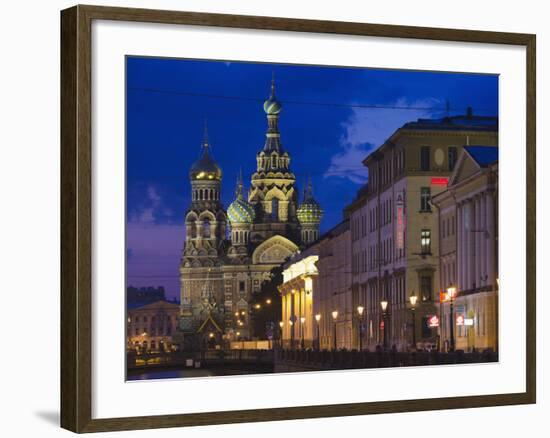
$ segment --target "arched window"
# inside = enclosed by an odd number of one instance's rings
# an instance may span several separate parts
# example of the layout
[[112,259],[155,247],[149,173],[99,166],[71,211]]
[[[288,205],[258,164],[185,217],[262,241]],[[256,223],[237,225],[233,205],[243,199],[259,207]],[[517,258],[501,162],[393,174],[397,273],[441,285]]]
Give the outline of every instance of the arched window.
[[210,238],[211,236],[211,224],[209,219],[204,219],[203,224],[203,238]]
[[189,221],[189,237],[192,238],[196,238],[197,236],[197,230],[196,221],[195,219],[191,219],[193,220]]
[[271,212],[273,221],[277,221],[279,218],[279,201],[277,198],[273,198],[272,200],[272,204],[271,208],[272,212]]

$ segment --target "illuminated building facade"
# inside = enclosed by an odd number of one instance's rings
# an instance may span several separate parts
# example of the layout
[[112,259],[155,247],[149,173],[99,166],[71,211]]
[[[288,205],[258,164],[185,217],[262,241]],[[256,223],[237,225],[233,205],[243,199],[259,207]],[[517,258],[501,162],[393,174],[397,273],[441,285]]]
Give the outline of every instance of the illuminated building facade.
[[178,324],[180,305],[176,303],[163,300],[159,300],[154,302],[142,305],[129,306],[127,313],[127,349],[139,352],[151,352],[155,353],[172,351],[173,347],[173,340]]
[[[352,273],[353,307],[364,306],[364,325],[362,345],[371,349],[378,345],[405,350],[413,346],[413,331],[417,348],[437,348],[440,344],[440,331],[436,323],[440,314],[439,291],[446,286],[440,278],[440,229],[437,209],[433,205],[432,198],[445,190],[464,145],[473,144],[496,146],[498,142],[498,118],[475,116],[469,108],[467,115],[432,119],[422,119],[406,124],[394,132],[390,138],[363,161],[369,172],[369,183],[359,191],[355,200],[347,209],[350,219],[352,250]],[[414,322],[417,329],[412,330],[413,320],[410,301],[411,294],[417,297]],[[456,273],[451,271],[447,281],[456,282]],[[456,218],[452,218],[450,228],[456,234]],[[381,302],[387,302],[386,312],[382,310]],[[359,343],[357,337],[354,343],[356,349]]]
[[452,315],[450,296],[443,294],[444,301],[442,307],[441,332],[445,350],[453,348],[466,351],[490,349],[498,352],[498,148],[486,146],[465,146],[452,175],[447,190],[432,199],[439,211],[440,247],[440,281],[444,290],[454,291]]
[[206,342],[227,345],[235,339],[265,338],[265,333],[253,333],[250,318],[254,294],[259,293],[263,282],[269,280],[272,269],[281,265],[301,247],[317,238],[322,211],[313,197],[311,185],[307,186],[303,202],[299,204],[295,176],[290,169],[291,155],[283,148],[279,127],[279,119],[282,107],[275,95],[275,86],[272,82],[271,94],[263,106],[267,119],[266,143],[256,156],[256,170],[251,176],[249,189],[246,196],[242,176],[238,178],[234,200],[225,211],[220,198],[222,170],[212,155],[208,137],[205,132],[200,159],[192,166],[189,174],[192,192],[192,201],[185,218],[186,236],[180,266],[181,294],[181,329],[184,334],[185,348],[204,347]]
[[323,235],[317,241],[295,256],[284,265],[283,283],[280,287],[282,299],[282,334],[284,347],[332,349],[352,348],[353,310],[352,305],[350,264],[351,260],[351,244],[349,220],[345,220]]

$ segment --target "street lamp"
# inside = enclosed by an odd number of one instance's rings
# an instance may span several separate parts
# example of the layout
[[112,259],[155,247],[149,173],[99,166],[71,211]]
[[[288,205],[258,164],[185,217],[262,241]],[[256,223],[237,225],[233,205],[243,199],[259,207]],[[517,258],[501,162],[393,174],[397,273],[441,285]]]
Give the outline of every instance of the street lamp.
[[320,326],[321,314],[317,314],[316,313],[315,318],[317,325],[317,349],[320,350]]
[[383,324],[384,322],[383,331],[384,329],[383,336],[383,345],[386,350],[387,346],[387,313],[388,301],[384,298],[380,303],[382,309],[383,315]]
[[413,329],[412,333],[413,339],[413,347],[416,351],[416,315],[415,317],[416,303],[418,298],[413,291],[409,298],[411,306],[412,320]]
[[451,284],[447,289],[447,295],[450,301],[450,351],[453,352],[455,351],[454,325],[455,324],[454,317],[454,300],[456,296],[457,292],[456,288]]
[[303,349],[305,348],[304,333],[304,324],[306,319],[303,315],[301,318],[300,316],[300,326],[301,344],[301,348]]
[[337,348],[337,329],[336,324],[338,316],[338,312],[339,311],[336,310],[332,311],[332,315],[334,328],[334,350],[338,349]]
[[359,305],[358,307],[357,305],[358,318],[358,322],[359,342],[359,351],[362,351],[362,347],[363,329],[363,322],[364,306]]

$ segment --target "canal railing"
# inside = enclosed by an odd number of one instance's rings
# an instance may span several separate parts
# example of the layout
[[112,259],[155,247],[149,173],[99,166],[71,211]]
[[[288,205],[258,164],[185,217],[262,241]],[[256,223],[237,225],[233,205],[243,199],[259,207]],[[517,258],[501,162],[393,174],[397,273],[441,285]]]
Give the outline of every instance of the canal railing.
[[275,351],[275,372],[318,370],[376,368],[416,366],[498,362],[498,354],[490,351],[480,352],[470,352],[466,353],[461,351],[454,352],[422,351],[402,352],[387,350],[374,351],[340,350],[324,350],[320,351],[296,349],[296,350],[284,349]]

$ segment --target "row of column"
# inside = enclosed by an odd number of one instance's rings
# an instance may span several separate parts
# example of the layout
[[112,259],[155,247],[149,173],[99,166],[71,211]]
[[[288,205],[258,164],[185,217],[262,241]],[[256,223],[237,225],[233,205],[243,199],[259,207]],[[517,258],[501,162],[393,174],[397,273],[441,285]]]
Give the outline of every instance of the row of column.
[[199,188],[201,189],[196,189],[192,190],[192,200],[195,201],[200,201],[204,200],[213,201],[219,201],[220,197],[219,196],[219,190],[213,188],[207,189],[209,188]]
[[495,267],[495,236],[494,197],[493,192],[485,191],[457,204],[458,229],[457,244],[457,259],[458,285],[459,291],[465,291],[489,285],[494,285]]
[[[312,320],[313,316],[312,305],[312,291],[309,295],[304,289],[297,289],[294,293],[288,292],[282,296],[282,303],[283,339],[288,342],[294,340],[294,346],[299,346],[302,336],[308,347],[311,347],[311,342],[314,338],[315,334],[313,332],[314,325]],[[301,322],[303,316],[304,323]]]

